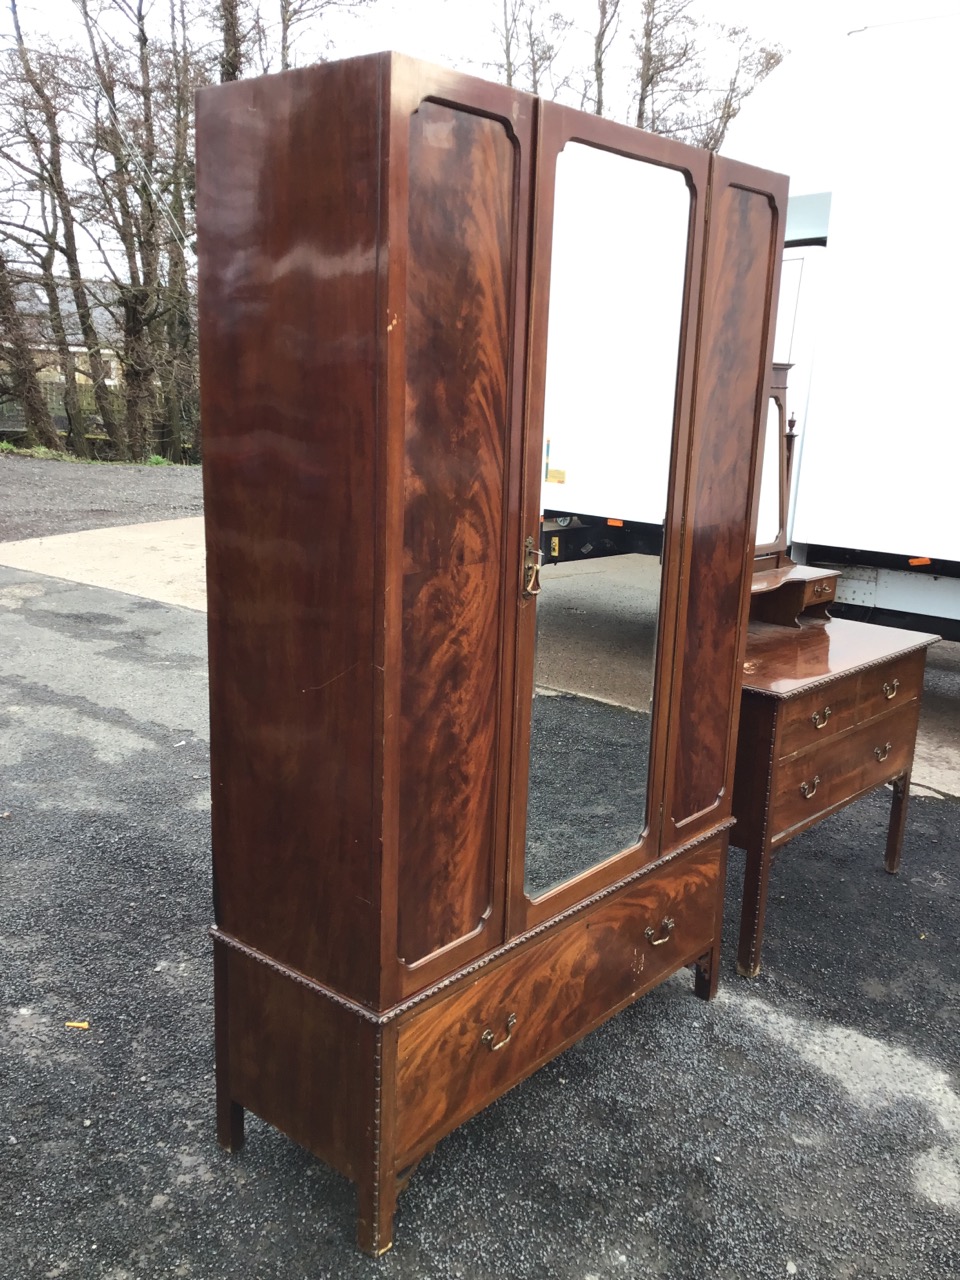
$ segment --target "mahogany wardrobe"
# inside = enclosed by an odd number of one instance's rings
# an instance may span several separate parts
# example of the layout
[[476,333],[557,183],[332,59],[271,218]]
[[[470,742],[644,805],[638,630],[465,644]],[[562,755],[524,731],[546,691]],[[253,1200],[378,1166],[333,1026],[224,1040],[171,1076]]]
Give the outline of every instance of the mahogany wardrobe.
[[[742,658],[752,570],[758,440],[766,403],[786,190],[785,178],[506,88],[386,53],[201,90],[197,126],[203,452],[208,568],[218,1135],[238,1147],[249,1108],[357,1183],[360,1246],[375,1255],[390,1247],[397,1194],[417,1161],[448,1132],[675,970],[692,965],[698,995],[715,992]],[[602,558],[610,529],[634,535],[637,555]],[[579,563],[559,555],[562,530],[577,530]]]

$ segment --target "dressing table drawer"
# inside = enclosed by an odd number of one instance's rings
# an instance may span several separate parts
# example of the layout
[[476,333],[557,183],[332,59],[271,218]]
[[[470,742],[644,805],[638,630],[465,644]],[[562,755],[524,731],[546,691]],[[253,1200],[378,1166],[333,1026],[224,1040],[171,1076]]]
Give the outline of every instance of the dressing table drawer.
[[919,698],[922,690],[926,653],[921,651],[864,671],[860,678],[858,706],[858,719],[862,721],[902,706],[906,703]]
[[802,609],[807,609],[812,606],[833,603],[836,591],[836,575],[824,575],[806,582],[804,586]]
[[436,1141],[579,1038],[586,1026],[595,1026],[680,967],[693,962],[709,950],[714,937],[721,865],[725,835],[643,878],[483,971],[468,985],[409,1015],[399,1029],[397,1052],[397,1167],[403,1167]]
[[836,806],[899,775],[908,769],[913,755],[920,704],[915,700],[898,710],[876,718],[847,733],[813,746],[781,764],[777,772],[770,825],[771,838],[775,841],[798,827],[812,822]]
[[778,755],[782,760],[806,748],[819,747],[828,740],[858,723],[858,679],[855,675],[785,702],[782,711],[782,724]]

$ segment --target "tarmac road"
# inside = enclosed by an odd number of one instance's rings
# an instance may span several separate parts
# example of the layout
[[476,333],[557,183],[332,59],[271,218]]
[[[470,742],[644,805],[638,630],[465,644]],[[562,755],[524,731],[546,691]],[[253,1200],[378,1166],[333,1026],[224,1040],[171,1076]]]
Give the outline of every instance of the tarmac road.
[[[202,611],[17,568],[0,568],[0,799],[2,996],[0,1050],[0,1279],[48,1276],[135,1278],[402,1277],[406,1280],[659,1277],[675,1280],[770,1280],[794,1274],[819,1280],[953,1280],[960,1275],[960,804],[925,795],[912,800],[900,876],[881,871],[888,794],[872,795],[792,843],[775,869],[761,978],[747,983],[734,972],[740,854],[730,856],[722,994],[710,1005],[694,999],[689,975],[682,973],[573,1048],[436,1147],[400,1198],[395,1249],[377,1264],[355,1252],[353,1189],[284,1137],[249,1116],[247,1147],[235,1157],[214,1142],[212,1005],[204,615]],[[147,512],[189,517],[162,468],[123,469],[113,492],[95,500],[120,523],[145,518],[125,505],[128,486],[159,486]],[[91,491],[70,498],[71,474],[119,470],[37,462],[59,491],[41,534],[77,529]],[[20,486],[22,460],[0,459],[0,504]],[[955,716],[958,693],[952,659],[935,678]]]

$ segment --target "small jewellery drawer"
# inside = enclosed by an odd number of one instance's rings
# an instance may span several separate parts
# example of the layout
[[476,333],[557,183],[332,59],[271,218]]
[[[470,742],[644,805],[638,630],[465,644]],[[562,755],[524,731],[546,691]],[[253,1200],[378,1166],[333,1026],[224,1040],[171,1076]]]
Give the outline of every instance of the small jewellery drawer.
[[803,609],[812,605],[832,603],[835,597],[837,576],[831,576],[808,581],[805,585],[803,599]]
[[811,821],[837,805],[898,775],[909,767],[913,753],[919,714],[919,703],[915,700],[900,710],[881,717],[782,763],[779,769],[772,809],[771,828],[777,837]]
[[717,841],[684,855],[538,939],[519,945],[504,962],[493,965],[440,1001],[408,1014],[399,1029],[397,1052],[397,1166],[404,1165],[573,1041],[654,984],[707,951],[713,940],[722,840]]
[[860,678],[859,705],[859,720],[864,721],[871,717],[896,708],[918,697],[922,688],[924,668],[926,655],[925,651],[919,651],[862,672]]
[[808,747],[822,742],[857,723],[858,687],[859,681],[857,672],[823,687],[784,702],[781,712],[782,724],[778,755],[782,759]]

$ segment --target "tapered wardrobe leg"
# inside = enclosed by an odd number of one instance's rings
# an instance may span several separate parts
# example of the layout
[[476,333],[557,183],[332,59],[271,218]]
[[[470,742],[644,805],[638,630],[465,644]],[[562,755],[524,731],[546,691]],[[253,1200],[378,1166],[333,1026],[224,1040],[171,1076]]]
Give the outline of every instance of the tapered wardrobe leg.
[[228,978],[229,958],[224,948],[214,943],[215,1027],[216,1113],[218,1142],[229,1151],[238,1151],[244,1142],[244,1108],[230,1097],[228,1002]]
[[221,1097],[221,1092],[218,1084],[217,1111],[217,1138],[221,1146],[232,1152],[238,1151],[244,1144],[244,1108],[227,1096]]
[[719,856],[717,886],[714,906],[713,947],[696,961],[694,992],[700,999],[711,1000],[717,993],[720,973],[725,889],[729,849],[729,837],[724,836]]
[[396,1176],[392,1174],[381,1176],[378,1181],[373,1177],[358,1184],[358,1244],[363,1251],[374,1256],[379,1256],[387,1252],[393,1245],[393,1229],[398,1190]]
[[374,1048],[375,1068],[373,1079],[371,1139],[364,1164],[358,1176],[358,1244],[362,1250],[374,1256],[380,1256],[391,1248],[393,1241],[394,1218],[401,1181],[397,1176],[395,1139],[396,1121],[396,1105],[395,1086],[397,1046],[397,1030],[395,1025],[377,1028]]
[[893,799],[885,855],[885,870],[894,875],[899,868],[906,818],[909,793],[910,773],[908,772],[893,781]]
[[760,970],[760,954],[762,945],[768,884],[772,854],[766,841],[761,841],[758,845],[746,851],[737,969],[741,976],[756,977]]

